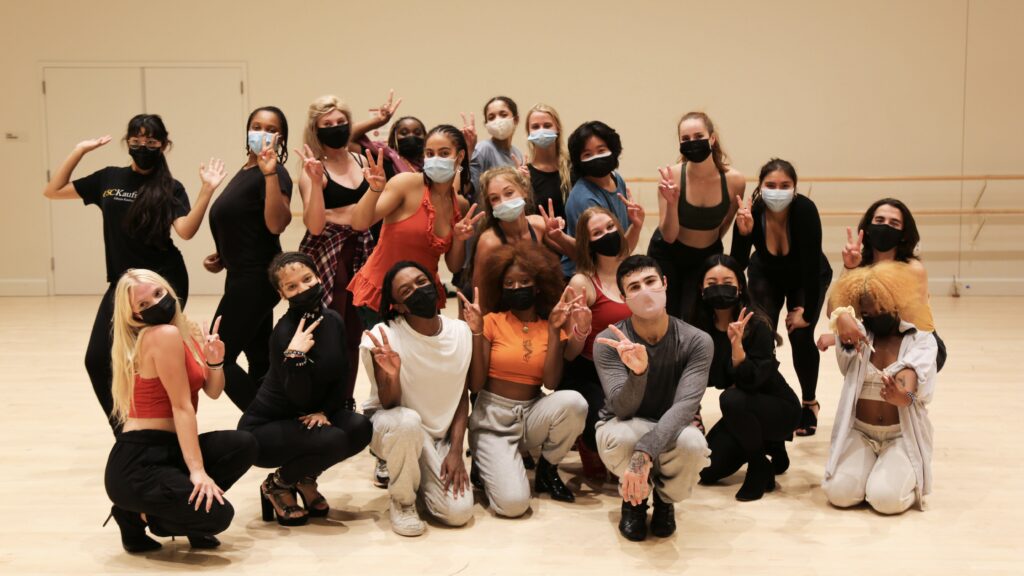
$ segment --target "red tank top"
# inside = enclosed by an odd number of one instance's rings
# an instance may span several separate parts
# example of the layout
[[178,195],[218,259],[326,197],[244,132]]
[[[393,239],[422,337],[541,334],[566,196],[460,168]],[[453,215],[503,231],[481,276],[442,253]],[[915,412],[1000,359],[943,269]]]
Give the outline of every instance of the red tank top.
[[[169,397],[159,378],[143,378],[136,372],[132,404],[129,411],[129,418],[171,418],[173,414]],[[198,407],[198,392],[205,383],[205,369],[193,356],[187,346],[183,343],[185,363],[193,407],[196,411]]]
[[595,289],[596,297],[594,302],[590,307],[592,314],[592,329],[585,342],[582,354],[585,358],[593,360],[592,354],[594,341],[598,334],[606,329],[609,325],[617,323],[631,316],[631,311],[626,303],[613,301],[605,295],[598,277],[594,275],[591,279]]
[[461,218],[454,189],[452,195],[454,214],[449,233],[446,237],[440,238],[434,234],[435,209],[430,200],[429,186],[424,186],[424,192],[419,209],[406,219],[396,222],[383,224],[377,245],[367,262],[355,275],[348,286],[348,290],[353,293],[353,306],[367,306],[378,312],[381,296],[381,284],[386,273],[396,263],[403,260],[412,260],[424,266],[433,275],[438,291],[438,307],[443,308],[447,299],[437,272],[439,259],[452,246],[454,226]]

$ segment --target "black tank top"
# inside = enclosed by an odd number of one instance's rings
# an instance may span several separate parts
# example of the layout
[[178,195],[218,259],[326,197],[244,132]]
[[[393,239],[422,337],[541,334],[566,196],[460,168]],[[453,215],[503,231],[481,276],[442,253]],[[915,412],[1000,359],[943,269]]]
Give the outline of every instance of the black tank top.
[[[508,244],[507,238],[500,225],[494,227],[495,232],[500,241],[503,245]],[[529,233],[534,244],[538,243],[538,240],[535,231],[531,225],[527,222]]]
[[694,206],[686,201],[686,164],[684,163],[681,170],[680,199],[678,206],[678,214],[680,226],[693,230],[707,231],[716,229],[721,226],[730,208],[730,197],[725,173],[720,170],[721,188],[722,198],[720,204],[708,207]]
[[[355,204],[358,202],[369,188],[368,182],[364,179],[355,189],[346,187],[336,182],[331,178],[329,173],[325,169],[325,174],[327,182],[323,190],[324,202],[325,209],[333,209]],[[360,158],[356,155],[352,154],[357,163],[362,166]]]

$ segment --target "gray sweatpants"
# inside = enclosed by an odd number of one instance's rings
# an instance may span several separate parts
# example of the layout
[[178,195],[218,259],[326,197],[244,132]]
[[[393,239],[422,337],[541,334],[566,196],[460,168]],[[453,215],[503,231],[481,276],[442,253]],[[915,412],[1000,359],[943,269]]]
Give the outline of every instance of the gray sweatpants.
[[518,517],[526,512],[530,504],[531,491],[520,451],[520,445],[527,450],[539,448],[544,459],[556,466],[562,460],[584,428],[587,411],[587,402],[577,391],[560,390],[528,401],[511,400],[487,391],[480,391],[469,424],[469,441],[478,470],[491,506],[496,514],[507,517]]
[[[654,459],[650,478],[658,495],[663,502],[676,503],[689,498],[699,478],[699,471],[710,464],[708,446],[705,438],[696,427],[690,425],[683,429],[678,436],[674,447]],[[639,418],[623,420],[613,418],[596,424],[596,438],[600,457],[609,471],[621,478],[625,472],[637,442],[655,426],[656,422]]]
[[472,516],[473,499],[471,488],[460,496],[455,496],[450,488],[446,491],[440,478],[441,465],[450,448],[450,443],[446,439],[436,440],[423,429],[419,413],[407,408],[396,407],[374,412],[370,418],[373,425],[373,433],[370,445],[372,452],[386,462],[390,478],[388,488],[391,498],[403,505],[413,504],[419,496],[428,512],[442,522],[452,526],[461,526],[467,523]]

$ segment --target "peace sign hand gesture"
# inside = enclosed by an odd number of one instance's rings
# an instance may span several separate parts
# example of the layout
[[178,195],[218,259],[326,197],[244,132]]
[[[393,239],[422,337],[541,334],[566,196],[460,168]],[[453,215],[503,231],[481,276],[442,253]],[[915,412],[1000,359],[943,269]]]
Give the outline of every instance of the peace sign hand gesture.
[[320,160],[315,157],[311,149],[307,143],[302,151],[296,149],[295,152],[303,159],[302,166],[303,170],[315,185],[323,185],[324,169],[323,165]]
[[203,332],[205,339],[203,351],[207,364],[219,364],[223,363],[225,354],[225,347],[224,343],[219,336],[219,328],[222,317],[218,316],[214,321],[212,330],[208,330],[208,324],[204,321],[203,328]]
[[390,89],[387,101],[379,107],[370,109],[369,111],[377,114],[376,121],[380,123],[381,126],[387,123],[391,119],[401,103],[403,99],[399,98],[396,103],[394,100],[394,90]]
[[456,225],[454,229],[454,242],[462,242],[474,236],[475,232],[475,224],[485,215],[482,211],[474,216],[477,206],[475,203],[469,209],[466,214]]
[[223,161],[219,159],[210,157],[209,164],[200,163],[200,178],[205,186],[212,190],[216,189],[222,182],[226,175]]
[[636,202],[628,186],[626,189],[626,197],[621,194],[616,194],[619,198],[626,206],[628,219],[631,226],[635,225],[642,228],[645,218],[645,211],[642,205]]
[[468,119],[464,113],[460,113],[463,125],[461,131],[467,143],[467,154],[471,154],[474,149],[478,139],[475,126],[475,118],[474,113],[470,112]]
[[399,356],[391,347],[385,331],[381,327],[380,332],[381,339],[379,342],[370,330],[363,333],[370,339],[373,346],[370,350],[373,362],[383,373],[388,378],[393,381],[398,377],[400,372],[401,360]]
[[301,318],[299,324],[287,349],[298,351],[304,353],[308,353],[315,343],[313,333],[320,324],[323,318],[322,316],[306,327],[305,324],[305,317]]
[[579,305],[582,299],[585,298],[586,294],[577,296],[574,289],[570,286],[567,286],[559,301],[553,308],[548,317],[549,329],[553,331],[559,331],[566,323],[574,306]]
[[543,205],[538,204],[539,213],[543,220],[545,229],[545,234],[550,237],[554,237],[558,235],[564,235],[564,231],[565,223],[564,219],[555,215],[553,203],[553,199],[549,198],[546,211]]
[[105,135],[98,138],[84,140],[78,143],[75,147],[76,149],[86,153],[90,152],[109,143],[112,139],[110,135]]
[[614,324],[607,326],[619,340],[618,341],[608,338],[600,337],[595,339],[595,343],[607,345],[615,349],[618,353],[621,361],[635,374],[642,374],[647,370],[648,364],[647,348],[643,345],[634,343],[620,330]]
[[379,151],[375,160],[370,150],[366,150],[365,154],[367,161],[367,165],[363,169],[363,175],[368,184],[371,191],[377,193],[382,192],[387,181],[383,165],[383,147]]
[[480,334],[483,330],[483,317],[480,306],[479,288],[474,287],[474,301],[470,302],[460,291],[456,290],[457,296],[463,305],[463,320],[467,323],[474,334]]
[[858,267],[862,261],[862,255],[864,231],[860,229],[855,239],[851,228],[847,226],[847,242],[842,252],[842,256],[844,265],[847,269],[852,269]]
[[739,206],[736,217],[736,224],[738,232],[744,236],[751,235],[754,224],[751,211],[751,205],[749,199],[745,201],[741,196],[736,195],[737,205]]
[[744,334],[746,325],[753,316],[753,311],[747,312],[747,308],[743,307],[740,312],[737,320],[729,324],[727,330],[727,334],[730,341],[734,347],[738,346],[742,347],[742,338]]
[[265,175],[270,175],[275,174],[278,162],[278,157],[275,148],[276,138],[264,138],[260,153],[256,155],[256,160],[260,170]]
[[667,201],[671,207],[679,202],[680,191],[672,175],[671,167],[666,166],[665,168],[658,167],[660,178],[658,190],[662,197]]

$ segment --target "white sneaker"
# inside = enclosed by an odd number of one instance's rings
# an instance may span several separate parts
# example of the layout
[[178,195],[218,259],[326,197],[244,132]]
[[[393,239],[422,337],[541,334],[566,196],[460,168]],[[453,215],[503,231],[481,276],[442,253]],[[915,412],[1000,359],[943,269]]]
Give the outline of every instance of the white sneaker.
[[392,499],[390,509],[390,519],[393,531],[399,535],[412,537],[422,535],[426,529],[426,525],[420,518],[416,510],[415,502],[408,505],[403,505]]
[[373,485],[379,488],[387,488],[389,481],[389,474],[386,462],[384,460],[377,458],[373,476]]

